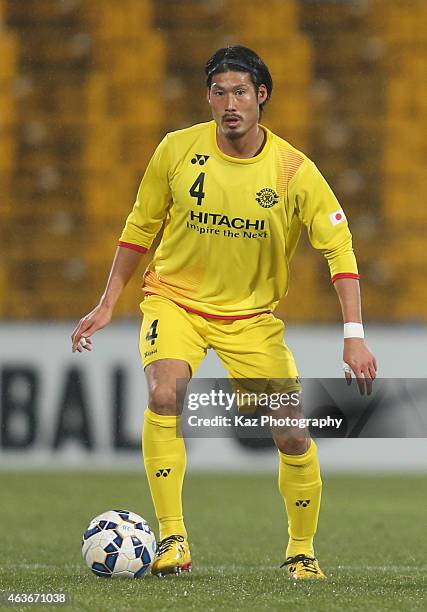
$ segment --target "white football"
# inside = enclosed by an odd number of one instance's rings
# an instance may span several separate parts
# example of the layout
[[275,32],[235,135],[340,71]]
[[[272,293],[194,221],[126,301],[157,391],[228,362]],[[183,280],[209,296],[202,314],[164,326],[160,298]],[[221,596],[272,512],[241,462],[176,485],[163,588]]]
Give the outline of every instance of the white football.
[[121,510],[110,510],[94,518],[84,532],[82,542],[82,555],[88,566],[97,576],[112,578],[118,577],[135,578],[142,577],[152,564],[157,547],[155,537],[146,520],[133,512]]

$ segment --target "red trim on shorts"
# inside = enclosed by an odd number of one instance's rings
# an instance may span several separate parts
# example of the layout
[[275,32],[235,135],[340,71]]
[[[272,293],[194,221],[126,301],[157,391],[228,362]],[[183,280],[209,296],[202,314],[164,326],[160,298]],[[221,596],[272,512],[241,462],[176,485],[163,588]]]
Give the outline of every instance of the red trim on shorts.
[[[218,315],[203,312],[193,309],[172,300],[171,301],[175,304],[182,308],[188,312],[196,314],[205,318],[209,318],[223,320],[235,320],[246,319],[251,318],[260,314],[271,313],[271,311],[269,310],[243,315],[234,316]],[[149,292],[145,292],[145,296],[155,295],[159,295]],[[159,297],[165,297],[164,295]],[[165,299],[170,299],[169,297]]]
[[140,245],[119,241],[118,246],[132,250],[142,253],[147,253],[148,249]]
[[334,275],[333,275],[331,279],[333,284],[336,280],[340,279],[347,278],[348,278],[360,280],[360,275],[355,273],[339,273]]

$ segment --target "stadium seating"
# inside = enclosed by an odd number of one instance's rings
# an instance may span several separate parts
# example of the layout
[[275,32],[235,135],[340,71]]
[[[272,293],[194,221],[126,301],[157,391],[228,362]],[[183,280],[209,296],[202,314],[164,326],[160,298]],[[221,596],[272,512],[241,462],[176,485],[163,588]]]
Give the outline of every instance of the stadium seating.
[[[4,0],[2,4],[7,30],[0,35],[0,114],[3,122],[8,122],[8,139],[2,138],[0,146],[0,170],[3,176],[7,170],[14,196],[14,212],[11,221],[12,232],[25,238],[25,247],[11,240],[6,262],[1,263],[0,279],[7,278],[11,289],[7,295],[2,291],[0,311],[7,316],[20,318],[77,317],[92,307],[101,292],[123,222],[133,203],[137,188],[147,162],[162,135],[164,117],[162,89],[165,72],[165,55],[163,38],[151,25],[152,1],[146,0],[59,2],[55,0],[16,2]],[[135,279],[121,300],[118,315],[136,316],[141,293],[139,280]],[[21,91],[13,99],[10,89],[7,96],[3,81],[7,78],[17,81]],[[15,115],[18,128],[15,133],[10,129]],[[15,144],[17,151],[14,159],[10,149]],[[2,198],[1,208],[9,200]]]
[[[16,67],[17,44],[14,35],[4,27],[4,3],[0,1],[0,186],[0,239],[3,246],[7,244],[7,238],[10,231],[9,226],[12,214],[11,198],[12,186],[12,175],[14,168],[16,150],[15,143],[15,111],[13,101],[13,79]],[[7,306],[5,297],[8,290],[8,265],[6,251],[2,249],[0,257],[0,317],[7,315]]]
[[[204,62],[216,49],[227,44],[244,43],[260,52],[274,75],[274,92],[263,119],[266,125],[311,156],[332,185],[349,216],[362,277],[365,318],[372,320],[408,321],[427,320],[426,263],[420,256],[427,225],[427,211],[421,196],[427,186],[424,135],[427,130],[427,30],[427,3],[423,0],[373,0],[369,2],[322,2],[318,0],[270,0],[268,8],[257,0],[181,0],[0,0],[0,238],[4,247],[0,262],[0,316],[12,318],[77,318],[91,307],[102,289],[121,226],[133,202],[139,182],[152,152],[165,132],[211,118],[204,97]],[[277,310],[289,321],[310,322],[337,320],[338,307],[325,264],[304,237],[292,263],[289,296]],[[120,317],[136,316],[141,274],[130,284],[116,311]]]
[[427,4],[422,0],[400,0],[396,2],[376,2],[372,17],[372,26],[378,36],[382,36],[387,49],[384,64],[385,80],[385,116],[383,136],[382,165],[383,180],[382,205],[385,230],[387,238],[384,251],[384,265],[399,298],[394,300],[388,316],[398,321],[427,321],[427,291],[425,285],[427,262],[425,256],[425,238],[427,231],[427,211],[424,200],[424,195],[427,184],[427,173],[425,159],[425,134],[427,130],[427,29],[421,25],[427,23]]
[[[152,3],[148,0],[126,0],[119,5],[112,1],[84,4],[84,13],[91,28],[94,49],[87,87],[88,95],[87,101],[88,123],[86,127],[86,144],[83,157],[86,170],[82,185],[86,207],[87,222],[92,231],[91,239],[85,245],[86,259],[92,286],[99,293],[105,284],[107,271],[124,221],[133,204],[140,179],[151,156],[161,137],[165,117],[163,89],[165,78],[165,46],[163,37],[152,28]],[[117,308],[118,316],[135,316],[138,312],[138,302],[141,298],[140,279],[136,277],[127,289]]]

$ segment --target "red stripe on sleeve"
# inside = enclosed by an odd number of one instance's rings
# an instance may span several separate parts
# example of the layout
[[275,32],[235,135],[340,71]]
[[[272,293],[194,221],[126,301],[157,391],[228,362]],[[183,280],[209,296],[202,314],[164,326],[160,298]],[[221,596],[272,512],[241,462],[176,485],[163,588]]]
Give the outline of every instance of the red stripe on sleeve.
[[359,274],[351,273],[339,273],[334,275],[333,275],[331,279],[333,283],[337,280],[339,279],[348,278],[360,280],[360,276]]
[[140,245],[119,241],[118,246],[126,248],[142,253],[147,253],[148,249]]

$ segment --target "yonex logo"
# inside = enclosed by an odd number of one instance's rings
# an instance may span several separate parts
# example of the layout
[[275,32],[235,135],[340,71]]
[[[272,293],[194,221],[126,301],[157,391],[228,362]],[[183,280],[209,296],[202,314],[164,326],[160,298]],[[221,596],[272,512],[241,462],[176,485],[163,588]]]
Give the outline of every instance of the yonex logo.
[[160,468],[156,473],[156,477],[158,477],[158,478],[162,476],[166,478],[169,474],[171,472],[171,468],[166,468],[164,469]]
[[198,163],[201,166],[205,165],[210,156],[201,154],[195,154],[195,158],[194,156],[191,160],[191,163],[194,164]]
[[308,506],[310,502],[309,498],[308,500],[297,500],[295,504],[298,507],[304,507],[304,508]]

